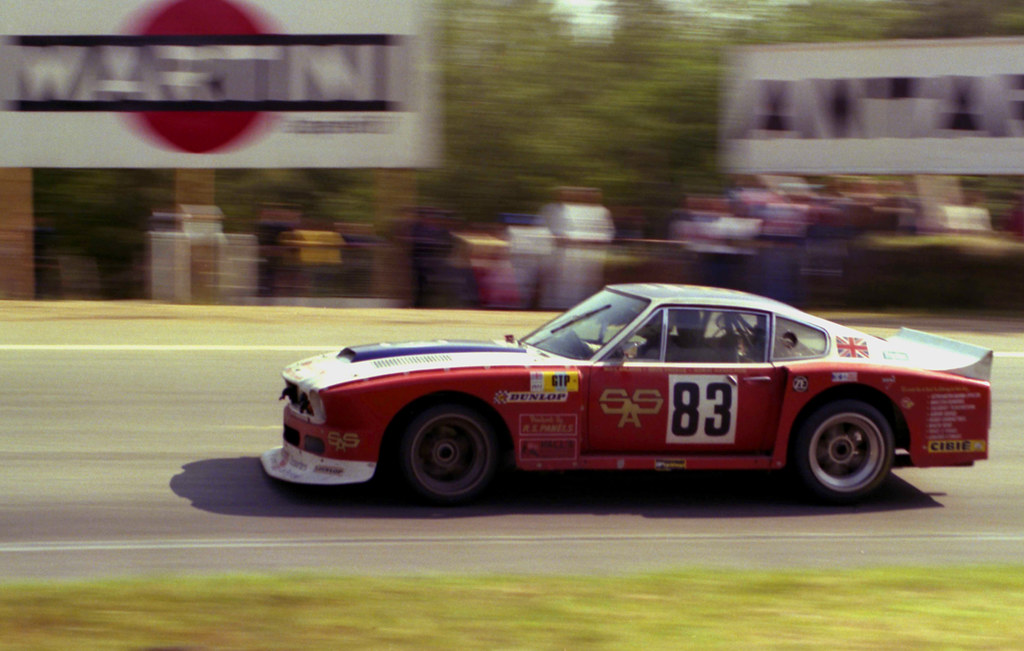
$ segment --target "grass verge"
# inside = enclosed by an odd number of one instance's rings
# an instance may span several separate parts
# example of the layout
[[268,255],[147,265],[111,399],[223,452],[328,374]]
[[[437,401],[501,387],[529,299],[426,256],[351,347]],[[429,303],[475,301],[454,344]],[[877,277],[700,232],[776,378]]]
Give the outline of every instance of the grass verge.
[[175,649],[557,649],[814,648],[847,649],[1024,648],[1024,567],[984,567],[761,572],[690,570],[664,574],[618,577],[449,577],[381,578],[305,575],[262,577],[174,578],[92,582],[4,584],[0,590],[0,649]]

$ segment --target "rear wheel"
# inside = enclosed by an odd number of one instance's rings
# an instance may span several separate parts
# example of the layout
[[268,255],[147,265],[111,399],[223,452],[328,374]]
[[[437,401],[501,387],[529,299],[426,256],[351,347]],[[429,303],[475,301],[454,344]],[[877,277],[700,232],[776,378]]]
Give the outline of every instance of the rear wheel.
[[405,481],[421,497],[435,504],[454,504],[470,501],[486,488],[496,473],[498,461],[497,437],[491,424],[477,412],[461,405],[439,405],[426,410],[411,422],[404,433],[400,447],[400,465]]
[[843,400],[826,405],[815,412],[800,428],[791,444],[790,458],[801,481],[815,496],[828,502],[843,504],[858,501],[875,490],[887,477],[893,462],[893,436],[890,424],[878,410],[866,403],[854,400]]

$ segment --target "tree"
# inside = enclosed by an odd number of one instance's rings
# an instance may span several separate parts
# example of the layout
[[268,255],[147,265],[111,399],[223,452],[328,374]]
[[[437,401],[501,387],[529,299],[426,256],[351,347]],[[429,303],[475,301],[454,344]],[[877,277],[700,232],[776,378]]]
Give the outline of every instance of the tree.
[[425,175],[424,193],[474,219],[490,219],[500,212],[536,209],[557,185],[592,185],[604,189],[610,201],[618,204],[674,203],[682,178],[691,170],[713,168],[719,51],[711,35],[688,27],[686,17],[669,10],[656,0],[619,0],[607,6],[615,18],[610,32],[576,32],[548,2],[529,0],[500,4],[467,0],[449,0],[444,3],[441,45],[445,102],[445,160],[442,169]]
[[147,170],[69,170],[41,169],[34,172],[34,205],[37,227],[52,232],[51,240],[56,249],[48,253],[75,256],[95,261],[100,289],[104,296],[112,298],[138,298],[144,295],[144,276],[141,272],[145,255],[145,234],[152,208],[170,204],[173,180],[170,172]]
[[1024,11],[1015,0],[975,0],[971,2],[963,2],[956,0],[904,0],[895,4],[901,5],[906,17],[892,22],[887,34],[893,38],[939,38],[1001,36],[1022,33],[1019,28],[1024,27]]

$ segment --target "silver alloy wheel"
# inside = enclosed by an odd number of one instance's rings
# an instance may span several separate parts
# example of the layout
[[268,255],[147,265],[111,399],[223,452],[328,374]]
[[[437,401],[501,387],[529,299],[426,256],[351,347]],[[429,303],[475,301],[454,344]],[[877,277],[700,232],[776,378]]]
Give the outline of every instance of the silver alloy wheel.
[[850,504],[860,500],[877,489],[887,477],[892,466],[894,451],[894,438],[892,426],[879,408],[859,399],[841,399],[823,405],[810,414],[794,432],[789,447],[789,459],[792,469],[808,490],[818,498],[832,504]]
[[888,452],[884,436],[877,425],[869,418],[858,413],[838,413],[827,419],[817,427],[811,437],[808,450],[810,469],[816,480],[829,489],[843,493],[853,493],[870,486],[887,467],[886,458]]

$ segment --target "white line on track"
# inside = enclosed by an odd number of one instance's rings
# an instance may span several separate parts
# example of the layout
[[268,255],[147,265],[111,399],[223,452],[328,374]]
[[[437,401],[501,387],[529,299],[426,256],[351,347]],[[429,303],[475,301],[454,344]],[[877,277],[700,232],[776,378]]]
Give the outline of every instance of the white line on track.
[[[341,350],[339,345],[312,346],[308,345],[198,345],[120,344],[0,344],[0,351],[23,352],[73,352],[77,351],[100,352],[277,352],[329,352]],[[994,352],[996,358],[1024,358],[1024,351]]]
[[613,534],[516,536],[518,535],[376,537],[329,539],[256,539],[174,540],[33,542],[0,544],[0,554],[108,551],[172,551],[176,550],[261,548],[266,549],[298,547],[413,546],[442,544],[503,545],[569,543],[710,541],[724,543],[734,543],[758,541],[791,541],[848,542],[852,541],[1001,542],[1024,542],[1024,533],[949,533],[937,532],[906,534],[837,532],[832,533],[732,534]]
[[57,352],[73,352],[77,351],[100,352],[263,352],[267,351],[322,352],[339,351],[340,347],[336,345],[332,346],[267,345],[137,345],[133,344],[115,345],[51,345],[43,344],[41,345],[0,345],[0,351]]

